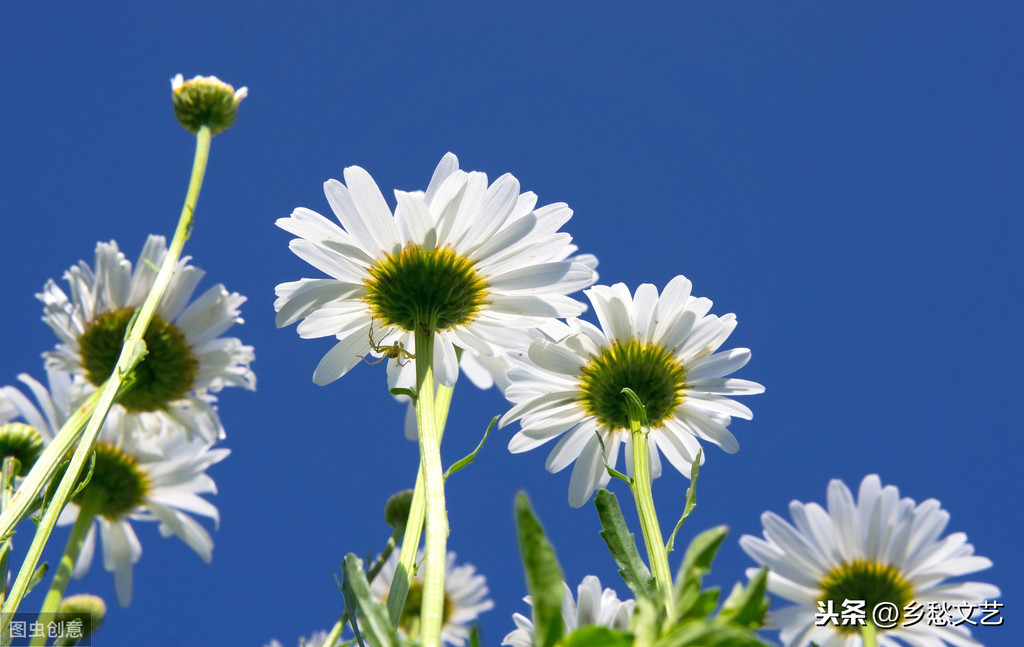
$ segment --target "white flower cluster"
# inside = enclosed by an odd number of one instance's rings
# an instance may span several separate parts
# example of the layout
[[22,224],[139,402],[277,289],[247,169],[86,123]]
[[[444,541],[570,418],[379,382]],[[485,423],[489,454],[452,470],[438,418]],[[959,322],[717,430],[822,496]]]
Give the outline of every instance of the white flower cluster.
[[[236,323],[242,323],[238,308],[246,299],[218,284],[192,298],[204,272],[183,259],[175,267],[169,286],[144,339],[149,353],[135,371],[129,389],[109,411],[95,446],[96,460],[88,490],[94,493],[93,519],[75,566],[75,576],[82,577],[92,564],[98,528],[105,568],[114,573],[118,601],[127,607],[132,598],[132,565],[140,559],[143,548],[132,526],[137,522],[156,522],[162,536],[177,535],[207,563],[212,559],[213,540],[192,514],[218,521],[218,509],[202,496],[217,491],[205,469],[227,457],[230,450],[214,446],[226,436],[216,409],[216,393],[231,385],[253,390],[257,381],[249,365],[254,359],[253,348],[223,334]],[[150,235],[134,265],[113,242],[97,244],[93,266],[82,261],[65,272],[67,292],[51,279],[38,296],[44,307],[43,319],[59,337],[55,349],[46,353],[46,385],[25,373],[18,377],[35,401],[13,386],[0,388],[0,422],[22,421],[33,427],[47,446],[68,419],[104,382],[116,361],[128,322],[150,291],[167,250],[163,237]],[[63,510],[59,524],[75,523],[84,493]]]
[[[733,398],[764,392],[758,383],[730,376],[750,360],[749,349],[721,349],[738,323],[734,314],[712,315],[710,299],[693,296],[689,279],[676,275],[661,291],[653,285],[596,285],[596,258],[577,254],[570,237],[559,229],[573,214],[564,203],[536,208],[537,196],[520,192],[519,182],[507,174],[489,184],[485,174],[460,170],[455,155],[444,155],[424,192],[395,192],[397,207],[393,213],[371,176],[359,166],[345,169],[345,183],[329,180],[324,190],[338,223],[302,207],[276,224],[296,236],[289,248],[329,278],[307,278],[277,286],[277,325],[297,324],[302,338],[336,337],[336,342],[317,367],[312,378],[320,385],[335,381],[361,363],[387,362],[388,387],[408,390],[416,384],[416,362],[429,361],[436,385],[453,386],[461,369],[481,389],[497,384],[513,405],[500,423],[521,425],[509,444],[510,452],[526,452],[559,437],[546,462],[547,471],[557,472],[575,463],[569,485],[569,503],[577,508],[608,482],[622,447],[629,477],[633,471],[632,413],[622,393],[628,387],[641,400],[646,414],[650,478],[662,474],[662,457],[687,478],[705,442],[735,453],[740,445],[729,428],[734,418],[752,419],[751,410]],[[847,592],[921,600],[981,599],[999,592],[986,583],[944,584],[944,579],[988,567],[960,533],[938,540],[949,516],[932,500],[918,506],[872,476],[862,483],[859,505],[838,480],[829,487],[829,514],[814,504],[792,504],[795,528],[768,512],[765,516],[765,540],[744,536],[742,546],[755,560],[770,567],[769,589],[800,603],[776,615],[785,645],[862,645],[860,634],[849,629],[822,629],[812,624],[814,603]],[[591,575],[579,586],[576,601],[566,585],[562,619],[568,632],[591,623],[628,631],[633,608]],[[889,631],[881,630],[877,644],[895,647],[894,637],[915,645],[976,644],[963,629]],[[516,613],[517,629],[506,636],[504,644],[523,647],[534,645],[533,622]],[[597,325],[579,318],[587,307],[568,296],[584,288],[596,315]],[[434,335],[433,357],[417,357],[416,340],[422,331]],[[393,565],[372,583],[380,599],[390,584]],[[405,435],[416,440],[416,420],[410,408]],[[457,636],[445,633],[445,641],[461,645],[464,627]]]

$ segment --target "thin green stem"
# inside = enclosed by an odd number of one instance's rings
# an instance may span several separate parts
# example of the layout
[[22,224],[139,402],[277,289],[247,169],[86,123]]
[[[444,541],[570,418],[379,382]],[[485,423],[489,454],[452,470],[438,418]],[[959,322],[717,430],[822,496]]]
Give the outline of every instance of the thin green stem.
[[[16,471],[17,460],[12,456],[5,456],[2,462],[2,468],[0,468],[0,479],[2,479],[2,484],[0,484],[0,510],[4,510],[8,507],[14,492],[14,483],[17,470]],[[0,548],[0,573],[7,573],[7,566],[9,558],[13,548],[13,541],[9,536]],[[1,604],[5,595],[4,587],[0,587],[0,602]]]
[[8,536],[19,522],[24,519],[33,504],[40,495],[61,462],[74,447],[91,416],[101,395],[101,391],[97,390],[65,421],[55,438],[44,450],[37,461],[10,500],[6,502],[0,515],[0,536]]
[[631,488],[637,509],[651,570],[667,609],[671,615],[673,604],[672,596],[673,584],[668,562],[668,555],[659,524],[653,499],[650,472],[650,463],[647,418],[642,405],[631,391],[626,394],[632,445],[632,475]]
[[867,620],[860,630],[863,644],[863,647],[878,647],[877,630],[870,620]]
[[[406,528],[402,541],[398,567],[388,593],[387,603],[389,616],[393,625],[397,627],[405,604],[422,534],[426,508],[425,481],[421,464],[418,470]],[[454,387],[439,386],[437,390],[434,411],[439,444],[444,431]]]
[[[57,519],[70,497],[72,490],[95,443],[107,414],[124,382],[136,365],[141,362],[146,352],[143,336],[167,289],[183,247],[192,230],[194,211],[203,179],[209,154],[211,135],[209,127],[200,127],[196,137],[196,148],[189,187],[175,233],[150,291],[129,327],[122,350],[114,370],[100,389],[91,415],[68,467],[50,503],[44,513],[14,584],[0,611],[0,633],[7,628],[24,595]],[[47,472],[51,474],[73,444],[74,432],[68,430],[66,439],[61,437],[69,427],[67,422],[36,464],[25,481],[30,480],[38,468],[40,475]],[[30,499],[16,505],[25,507],[6,509],[0,519],[0,536],[6,535],[17,521],[16,517],[29,507]],[[32,488],[42,488],[46,479],[39,478]],[[60,440],[63,452],[50,452]],[[14,501],[23,493],[19,490]]]
[[425,484],[425,499],[426,509],[425,570],[420,618],[421,642],[422,647],[440,647],[440,634],[443,622],[444,594],[446,563],[446,545],[448,530],[447,515],[445,506],[443,470],[440,454],[440,440],[435,412],[434,379],[432,362],[434,341],[433,330],[425,330],[421,325],[415,333],[417,380],[417,391],[416,410],[422,473]]
[[[87,487],[83,493],[77,518],[69,535],[63,556],[43,603],[40,613],[40,621],[45,623],[52,619],[48,616],[57,612],[88,532],[96,515],[102,507],[107,495],[102,489]],[[46,642],[46,636],[36,636],[30,643],[32,647],[43,647]]]

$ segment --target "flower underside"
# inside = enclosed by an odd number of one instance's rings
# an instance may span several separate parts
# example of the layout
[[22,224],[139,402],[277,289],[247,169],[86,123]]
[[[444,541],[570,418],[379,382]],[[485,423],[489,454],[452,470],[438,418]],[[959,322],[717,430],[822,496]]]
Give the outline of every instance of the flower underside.
[[432,332],[470,323],[484,304],[488,293],[485,281],[476,273],[472,262],[449,247],[425,249],[410,243],[397,254],[389,254],[369,270],[370,277],[364,280],[368,294],[362,298],[370,307],[373,318],[383,327],[396,326],[406,331],[414,332],[419,325]]
[[78,501],[87,493],[101,490],[103,503],[98,513],[111,521],[117,520],[143,504],[150,488],[149,479],[139,467],[136,459],[110,444],[100,442],[94,446],[96,460],[89,483],[76,497]]
[[[398,625],[405,630],[408,635],[413,636],[418,635],[418,628],[421,610],[423,593],[423,583],[418,580],[413,580],[410,584],[405,604]],[[445,594],[442,617],[442,625],[447,623],[451,614],[452,605],[449,597]]]
[[[192,387],[198,371],[198,362],[181,331],[174,325],[155,314],[144,336],[147,354],[134,371],[134,380],[130,388],[119,401],[128,411],[137,412],[161,410],[170,403],[185,396]],[[120,354],[127,327],[135,311],[131,308],[105,312],[94,319],[79,339],[80,352],[87,379],[95,386],[100,387],[114,370]]]
[[9,423],[0,425],[0,459],[10,456],[18,460],[19,468],[16,474],[20,476],[26,476],[43,451],[43,441],[39,433],[31,426],[21,423]]
[[[845,600],[861,600],[865,602],[865,613],[867,618],[872,618],[875,606],[883,602],[893,603],[902,615],[904,607],[913,600],[914,595],[913,588],[902,576],[899,571],[891,566],[863,560],[856,560],[835,567],[821,582],[821,601],[831,600],[835,609],[841,609]],[[854,625],[842,625],[836,628],[841,632],[856,633],[859,628]]]
[[629,430],[630,426],[626,398],[621,393],[623,388],[631,388],[645,406],[650,427],[658,427],[682,402],[686,371],[668,350],[656,344],[644,343],[636,338],[625,342],[614,341],[582,369],[579,385],[583,407],[588,414],[596,417],[601,425],[613,430]]

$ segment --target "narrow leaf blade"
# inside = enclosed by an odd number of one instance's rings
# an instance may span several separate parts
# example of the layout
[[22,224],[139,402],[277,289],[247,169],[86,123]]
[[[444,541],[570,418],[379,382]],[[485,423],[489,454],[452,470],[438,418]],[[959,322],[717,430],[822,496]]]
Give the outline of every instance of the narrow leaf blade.
[[543,529],[533,512],[526,494],[519,492],[516,501],[516,515],[518,536],[525,570],[528,588],[532,599],[536,647],[552,647],[562,638],[563,626],[561,607],[564,586],[562,573],[552,546],[545,536]]

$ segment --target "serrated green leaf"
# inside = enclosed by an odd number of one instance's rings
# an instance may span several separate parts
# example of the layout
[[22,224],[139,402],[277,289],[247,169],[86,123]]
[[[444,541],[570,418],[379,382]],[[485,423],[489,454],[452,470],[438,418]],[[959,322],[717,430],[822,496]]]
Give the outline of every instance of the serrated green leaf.
[[732,592],[723,605],[718,617],[739,625],[756,629],[764,626],[764,619],[771,601],[765,596],[767,576],[767,568],[763,567],[758,572],[748,583],[745,587],[737,583]]
[[636,598],[656,599],[657,591],[655,582],[637,549],[634,535],[630,533],[622,514],[616,496],[608,490],[600,489],[595,497],[595,504],[602,527],[600,533],[619,569],[619,573]]
[[680,619],[693,616],[705,617],[704,608],[697,605],[702,601],[700,587],[702,578],[709,570],[713,559],[728,531],[725,526],[720,526],[704,532],[693,539],[687,550],[677,575],[673,593],[675,602],[673,609],[673,615],[669,622],[673,624]]
[[674,548],[674,540],[680,528],[696,506],[696,488],[699,471],[700,462],[702,455],[702,449],[699,449],[696,457],[691,465],[690,485],[687,490],[686,495],[686,503],[682,514],[669,538],[666,548],[667,552],[671,553]]
[[559,643],[559,647],[633,647],[633,637],[631,633],[613,630],[607,627],[594,625],[588,625],[575,631]]
[[443,478],[446,480],[451,475],[457,472],[473,462],[473,461],[482,448],[494,426],[495,426],[500,418],[500,416],[495,416],[486,429],[480,441],[474,450],[469,454],[452,465],[448,469],[444,474]]
[[350,552],[344,559],[342,566],[342,592],[351,627],[361,646],[364,634],[372,647],[397,647],[399,642],[396,630],[390,621],[386,610],[373,598],[359,559]]
[[533,512],[526,494],[521,491],[517,496],[515,509],[519,542],[526,575],[527,584],[532,600],[536,647],[554,647],[562,637],[564,631],[561,607],[564,586],[562,573],[552,546],[545,536],[543,529]]

